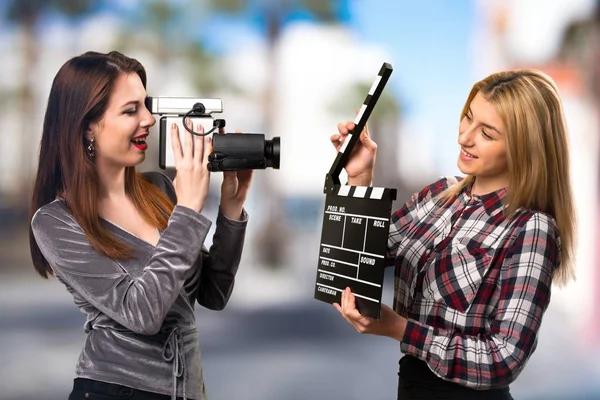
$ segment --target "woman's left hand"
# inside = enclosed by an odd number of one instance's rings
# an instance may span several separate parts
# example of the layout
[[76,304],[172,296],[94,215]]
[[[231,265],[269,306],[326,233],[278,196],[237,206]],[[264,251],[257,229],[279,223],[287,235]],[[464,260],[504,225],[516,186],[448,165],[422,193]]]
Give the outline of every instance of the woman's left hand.
[[[221,187],[221,197],[220,204],[221,212],[228,218],[232,220],[241,220],[243,206],[247,196],[253,175],[253,170],[243,170],[239,171],[223,171],[223,181]],[[219,134],[224,134],[225,132],[224,128],[219,128]],[[241,133],[241,130],[236,130],[236,133]]]
[[407,320],[398,314],[385,304],[381,304],[381,312],[379,320],[364,316],[356,309],[355,298],[349,287],[342,292],[341,305],[334,303],[334,306],[347,322],[351,324],[359,333],[366,334],[372,334],[391,337],[401,342],[405,330]]

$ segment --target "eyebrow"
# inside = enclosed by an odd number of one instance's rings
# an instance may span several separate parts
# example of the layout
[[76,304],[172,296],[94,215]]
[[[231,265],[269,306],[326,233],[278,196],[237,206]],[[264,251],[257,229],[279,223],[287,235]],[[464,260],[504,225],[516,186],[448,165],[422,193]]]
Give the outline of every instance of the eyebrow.
[[[489,129],[494,130],[497,134],[501,135],[501,133],[498,129],[493,126],[482,122],[481,125]],[[468,111],[471,116],[473,115],[473,113],[470,107],[469,107]]]
[[137,100],[132,100],[130,101],[129,101],[121,106],[121,107],[125,107],[131,105],[138,105],[140,102]]

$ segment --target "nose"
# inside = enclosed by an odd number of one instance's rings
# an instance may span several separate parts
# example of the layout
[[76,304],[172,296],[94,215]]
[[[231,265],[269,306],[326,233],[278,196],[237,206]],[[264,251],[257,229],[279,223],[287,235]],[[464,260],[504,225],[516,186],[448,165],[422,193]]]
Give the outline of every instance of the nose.
[[148,127],[152,127],[156,122],[156,120],[146,107],[144,105],[144,114],[141,122],[141,126],[145,128]]
[[461,132],[459,132],[458,141],[458,142],[461,146],[468,147],[473,145],[473,142],[475,129],[473,129],[473,126],[470,126]]

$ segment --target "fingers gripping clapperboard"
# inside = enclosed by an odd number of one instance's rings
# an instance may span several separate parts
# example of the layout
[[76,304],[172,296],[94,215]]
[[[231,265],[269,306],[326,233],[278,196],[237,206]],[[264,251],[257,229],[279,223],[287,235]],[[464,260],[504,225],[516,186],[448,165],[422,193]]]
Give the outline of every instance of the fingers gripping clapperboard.
[[390,64],[384,63],[354,121],[356,126],[346,138],[325,180],[324,192],[326,197],[317,270],[314,298],[332,304],[336,302],[341,305],[341,293],[346,287],[350,287],[356,299],[356,307],[362,315],[379,319],[384,275],[384,266],[392,204],[396,197],[396,189],[340,185],[339,175],[346,164],[353,149],[393,70]]

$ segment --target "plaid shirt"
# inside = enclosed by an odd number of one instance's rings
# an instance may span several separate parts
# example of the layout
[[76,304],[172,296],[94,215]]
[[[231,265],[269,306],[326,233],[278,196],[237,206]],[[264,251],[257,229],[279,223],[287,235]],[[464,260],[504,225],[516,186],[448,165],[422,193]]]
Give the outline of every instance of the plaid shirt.
[[542,316],[549,304],[552,275],[560,261],[560,245],[557,228],[553,218],[541,212],[519,209],[510,219],[503,216],[505,189],[480,196],[470,194],[470,188],[466,188],[453,200],[445,204],[436,197],[448,188],[458,183],[461,178],[441,178],[412,197],[411,201],[392,215],[388,247],[388,265],[395,265],[395,285],[394,310],[409,320],[401,344],[401,351],[425,361],[433,372],[441,378],[476,389],[505,387],[516,378],[535,349]]

